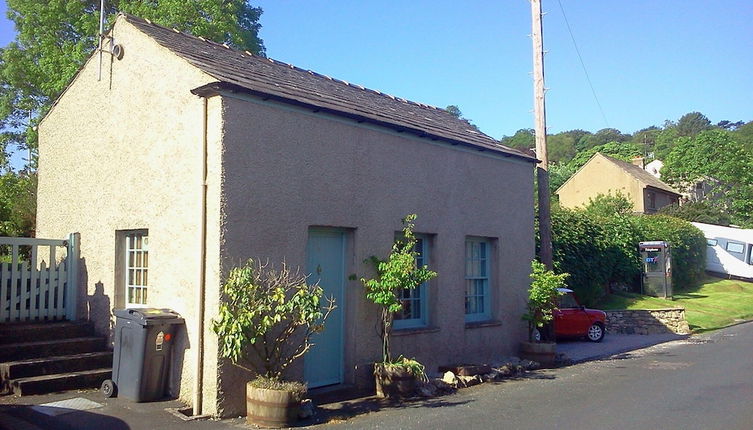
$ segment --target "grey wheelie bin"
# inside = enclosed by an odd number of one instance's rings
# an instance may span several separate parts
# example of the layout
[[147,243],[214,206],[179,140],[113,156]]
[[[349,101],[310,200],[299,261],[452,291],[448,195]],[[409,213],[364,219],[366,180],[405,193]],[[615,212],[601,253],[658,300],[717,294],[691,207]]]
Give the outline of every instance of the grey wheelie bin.
[[165,397],[171,359],[171,351],[177,327],[185,322],[179,314],[169,309],[145,308],[114,309],[116,318],[113,357],[112,379],[104,381],[102,385],[102,393],[107,397],[119,396],[138,402],[154,401]]

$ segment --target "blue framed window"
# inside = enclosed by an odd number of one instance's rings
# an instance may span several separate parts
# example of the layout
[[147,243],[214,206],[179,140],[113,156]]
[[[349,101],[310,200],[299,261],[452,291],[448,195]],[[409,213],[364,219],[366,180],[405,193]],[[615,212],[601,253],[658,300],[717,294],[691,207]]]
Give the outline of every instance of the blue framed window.
[[[402,329],[424,327],[428,325],[428,281],[413,289],[402,289],[398,294],[402,304],[402,309],[394,315],[393,327],[396,329]],[[417,267],[429,264],[429,240],[427,235],[416,235],[417,242],[414,249],[417,254],[416,259]]]
[[490,283],[490,256],[491,246],[490,241],[482,238],[467,238],[466,243],[465,258],[466,262],[465,267],[466,293],[465,291],[465,318],[466,322],[472,322],[488,320],[491,316],[490,295],[489,287]]

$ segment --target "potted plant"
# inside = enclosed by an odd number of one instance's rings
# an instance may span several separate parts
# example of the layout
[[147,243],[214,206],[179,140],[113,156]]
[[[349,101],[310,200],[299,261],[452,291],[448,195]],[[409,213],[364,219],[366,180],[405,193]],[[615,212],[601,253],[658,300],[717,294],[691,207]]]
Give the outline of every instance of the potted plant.
[[223,287],[224,300],[220,306],[218,319],[212,321],[212,327],[220,342],[220,355],[230,359],[233,364],[256,374],[256,378],[247,383],[247,419],[249,423],[270,427],[290,426],[297,420],[300,403],[306,391],[306,385],[300,382],[283,380],[284,371],[311,348],[311,336],[323,330],[326,319],[335,308],[334,298],[324,298],[323,290],[318,284],[308,285],[305,277],[297,270],[291,270],[284,262],[278,270],[268,263],[261,263],[250,259],[242,265],[232,269]]
[[402,303],[398,295],[401,290],[413,289],[438,275],[426,266],[417,266],[415,246],[417,242],[413,232],[416,215],[412,213],[403,219],[402,237],[393,244],[391,252],[384,261],[372,256],[368,261],[374,264],[376,271],[376,277],[371,279],[361,278],[366,290],[366,297],[381,307],[380,335],[382,340],[382,361],[375,364],[374,372],[378,396],[383,397],[411,396],[415,388],[416,380],[426,380],[425,369],[417,360],[400,356],[393,361],[390,345],[394,314],[402,309]]
[[536,260],[532,261],[531,285],[528,291],[527,311],[523,316],[524,320],[528,322],[528,342],[521,342],[521,357],[538,362],[543,366],[548,367],[554,364],[556,346],[555,342],[543,342],[535,336],[536,332],[542,329],[545,325],[553,320],[553,311],[557,308],[556,299],[559,293],[557,289],[565,287],[565,280],[569,274],[565,273],[559,275],[549,270],[541,263]]

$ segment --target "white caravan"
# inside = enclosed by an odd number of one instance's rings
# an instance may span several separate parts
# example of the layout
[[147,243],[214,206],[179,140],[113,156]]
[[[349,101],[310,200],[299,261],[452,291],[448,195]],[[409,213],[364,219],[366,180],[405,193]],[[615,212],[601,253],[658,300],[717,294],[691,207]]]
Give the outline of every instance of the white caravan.
[[740,278],[753,279],[753,229],[745,229],[693,222],[692,224],[702,231],[707,240],[706,270]]

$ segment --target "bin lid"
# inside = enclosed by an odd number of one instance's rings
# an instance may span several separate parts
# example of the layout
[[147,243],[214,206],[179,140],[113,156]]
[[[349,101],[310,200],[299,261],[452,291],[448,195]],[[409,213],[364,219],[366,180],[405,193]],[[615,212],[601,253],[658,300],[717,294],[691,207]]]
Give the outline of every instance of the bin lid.
[[115,316],[121,318],[133,321],[138,324],[143,325],[148,325],[157,323],[180,324],[184,322],[183,318],[176,312],[170,309],[162,308],[129,308],[125,309],[115,309],[114,312]]

